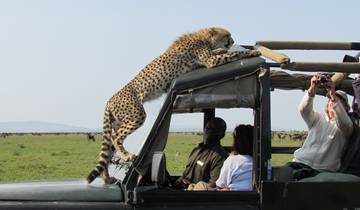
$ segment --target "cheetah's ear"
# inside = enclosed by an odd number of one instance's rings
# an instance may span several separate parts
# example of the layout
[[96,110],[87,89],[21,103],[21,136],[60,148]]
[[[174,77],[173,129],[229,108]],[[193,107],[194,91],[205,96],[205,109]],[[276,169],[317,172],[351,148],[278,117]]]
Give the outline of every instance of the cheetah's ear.
[[214,28],[209,28],[209,32],[210,36],[215,36],[217,33],[216,29]]

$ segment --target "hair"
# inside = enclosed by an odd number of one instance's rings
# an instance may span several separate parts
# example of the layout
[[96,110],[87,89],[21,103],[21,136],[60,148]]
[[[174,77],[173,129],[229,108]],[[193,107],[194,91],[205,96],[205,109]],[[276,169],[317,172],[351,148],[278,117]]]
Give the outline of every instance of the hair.
[[253,151],[253,126],[251,125],[239,125],[234,129],[233,138],[233,151],[237,152],[238,154],[245,155],[251,155],[252,157]]

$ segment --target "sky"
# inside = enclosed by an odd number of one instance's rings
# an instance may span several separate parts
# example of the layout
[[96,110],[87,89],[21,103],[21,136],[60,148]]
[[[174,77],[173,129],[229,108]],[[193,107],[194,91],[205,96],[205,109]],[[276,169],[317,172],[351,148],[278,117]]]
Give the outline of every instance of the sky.
[[[0,0],[0,121],[44,121],[91,128],[101,128],[104,108],[107,100],[135,76],[146,64],[166,50],[169,45],[180,35],[206,27],[223,27],[231,32],[236,44],[253,44],[258,40],[303,40],[326,41],[360,41],[358,24],[360,1],[308,1],[268,1],[264,0],[248,1],[225,1],[199,0],[165,1],[65,0]],[[307,130],[305,125],[298,112],[297,107],[304,93],[300,91],[276,91],[271,93],[272,129],[282,130]],[[341,61],[344,53],[353,54],[357,52],[333,51],[284,51],[295,61]],[[172,122],[172,129],[176,130],[202,128],[200,114],[192,114],[185,117],[176,116]],[[253,122],[251,109],[236,114],[216,113],[226,119],[229,129],[234,128],[236,124]],[[319,96],[315,100],[315,110],[323,111],[325,104],[325,99]],[[148,116],[156,115],[158,105],[147,105]]]

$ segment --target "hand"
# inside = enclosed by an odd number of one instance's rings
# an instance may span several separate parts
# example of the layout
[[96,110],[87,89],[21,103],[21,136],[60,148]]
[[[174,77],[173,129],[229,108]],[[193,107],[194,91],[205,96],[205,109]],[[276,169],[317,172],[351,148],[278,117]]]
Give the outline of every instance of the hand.
[[226,187],[224,188],[219,188],[218,191],[230,191],[230,189]]
[[312,77],[310,82],[310,86],[308,90],[308,92],[309,96],[314,97],[315,95],[316,90],[318,85],[318,78],[317,73],[314,73]]
[[314,73],[312,77],[310,83],[311,81],[310,86],[311,87],[317,87],[318,85],[318,74],[316,73]]
[[174,186],[175,188],[179,189],[183,189],[187,188],[190,183],[191,182],[186,179],[182,177],[180,177],[175,181]]
[[335,87],[334,83],[331,79],[330,77],[328,81],[326,84],[325,89],[326,87],[328,97],[332,100],[330,101],[336,101]]

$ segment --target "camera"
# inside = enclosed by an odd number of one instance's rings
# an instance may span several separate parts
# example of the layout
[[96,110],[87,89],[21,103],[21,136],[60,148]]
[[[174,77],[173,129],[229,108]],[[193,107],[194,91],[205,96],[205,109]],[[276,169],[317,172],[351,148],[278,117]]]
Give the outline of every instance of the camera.
[[349,62],[351,63],[352,62],[359,62],[359,59],[356,57],[348,55],[345,55],[343,59],[343,63],[344,62],[350,63]]
[[325,85],[329,80],[330,78],[328,74],[320,73],[318,73],[317,76],[317,83],[321,85],[319,86],[325,86]]

